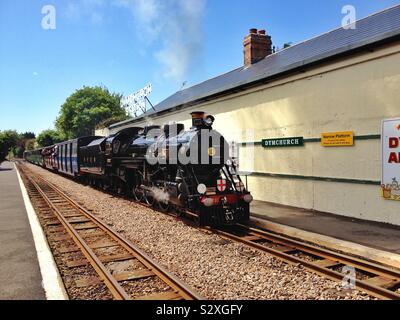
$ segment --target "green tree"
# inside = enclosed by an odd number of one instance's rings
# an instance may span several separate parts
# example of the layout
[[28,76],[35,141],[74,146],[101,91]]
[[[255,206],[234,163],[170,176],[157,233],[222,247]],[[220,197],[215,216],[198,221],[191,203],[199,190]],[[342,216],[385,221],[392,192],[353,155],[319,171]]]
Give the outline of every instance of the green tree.
[[36,139],[27,139],[25,143],[25,150],[33,150],[35,149]]
[[49,146],[62,141],[64,140],[63,138],[58,131],[52,129],[48,129],[41,132],[38,136],[36,140],[38,144],[40,147],[44,147]]
[[0,132],[0,162],[4,161],[7,156],[12,149],[18,146],[18,142],[20,141],[20,137],[18,133],[14,130],[5,130],[7,131]]
[[23,154],[26,149],[27,142],[32,140],[35,141],[35,134],[32,132],[24,132],[26,133],[19,134],[19,140],[17,144],[17,145],[12,148],[12,152],[16,157],[21,158],[23,157]]
[[124,120],[128,118],[125,110],[120,107],[120,103],[121,95],[116,93],[110,93],[108,89],[100,86],[92,87],[86,87],[86,86],[69,96],[61,108],[58,118],[56,120],[56,128],[68,139],[95,134],[94,133],[95,127],[104,120],[116,117],[119,119]]
[[35,139],[36,136],[35,133],[31,132],[27,132],[20,134],[21,138],[22,139],[27,139],[25,140],[31,139]]
[[117,116],[106,119],[102,121],[98,124],[96,125],[95,129],[102,129],[108,127],[113,124],[123,121],[127,119],[125,115],[121,116]]

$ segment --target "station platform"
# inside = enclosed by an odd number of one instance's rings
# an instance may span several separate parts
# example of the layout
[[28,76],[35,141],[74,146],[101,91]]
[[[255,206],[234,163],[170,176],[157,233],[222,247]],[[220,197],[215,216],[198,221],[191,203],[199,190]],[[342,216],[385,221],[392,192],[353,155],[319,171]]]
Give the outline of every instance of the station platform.
[[303,230],[309,232],[342,240],[361,245],[366,247],[396,254],[400,254],[400,227],[390,225],[381,223],[372,222],[340,216],[332,214],[316,212],[309,210],[295,208],[259,201],[254,201],[251,205],[251,215],[258,220],[270,221],[270,222]]
[[42,285],[42,278],[32,233],[19,183],[17,174],[13,163],[5,161],[0,166],[0,300],[46,300],[46,295]]

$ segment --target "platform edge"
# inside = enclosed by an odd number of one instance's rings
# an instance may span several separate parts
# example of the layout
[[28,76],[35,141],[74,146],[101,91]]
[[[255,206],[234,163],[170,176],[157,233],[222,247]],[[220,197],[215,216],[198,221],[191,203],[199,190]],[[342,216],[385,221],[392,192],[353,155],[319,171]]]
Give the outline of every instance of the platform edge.
[[47,242],[45,235],[30,200],[26,189],[15,163],[14,162],[14,167],[17,173],[18,179],[26,210],[34,241],[36,251],[42,278],[42,283],[46,296],[46,300],[69,300],[68,295],[66,291],[62,280],[50,249]]

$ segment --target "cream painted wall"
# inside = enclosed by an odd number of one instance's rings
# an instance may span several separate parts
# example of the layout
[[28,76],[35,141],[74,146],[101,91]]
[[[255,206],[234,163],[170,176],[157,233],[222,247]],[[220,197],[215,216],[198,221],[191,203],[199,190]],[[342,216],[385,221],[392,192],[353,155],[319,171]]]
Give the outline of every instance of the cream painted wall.
[[[357,55],[339,62],[327,64],[300,74],[285,78],[257,88],[161,116],[149,118],[154,124],[162,124],[174,121],[184,123],[186,128],[190,127],[190,111],[202,110],[214,115],[216,119],[214,128],[222,133],[229,141],[234,140],[238,142],[259,141],[264,138],[299,136],[306,138],[319,138],[322,132],[341,131],[354,131],[355,135],[380,134],[381,119],[400,117],[400,44],[388,46],[372,52]],[[385,201],[380,196],[379,186],[344,183],[260,177],[249,177],[249,187],[256,199],[354,217],[400,225],[400,202]],[[253,148],[241,147],[240,169],[259,172],[370,180],[380,181],[381,160],[379,140],[356,141],[354,147],[329,148],[320,147],[319,143],[306,143],[304,147],[265,149],[259,146]],[[243,155],[251,156],[253,151],[255,160],[248,160]],[[134,125],[145,126],[145,121],[138,121]]]

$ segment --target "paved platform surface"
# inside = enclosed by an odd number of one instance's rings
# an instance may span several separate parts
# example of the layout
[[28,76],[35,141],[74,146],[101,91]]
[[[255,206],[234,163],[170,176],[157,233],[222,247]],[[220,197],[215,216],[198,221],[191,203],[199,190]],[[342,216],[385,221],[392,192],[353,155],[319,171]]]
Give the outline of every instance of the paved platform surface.
[[396,227],[390,225],[348,218],[331,214],[315,212],[309,210],[292,208],[268,203],[259,201],[254,201],[251,205],[251,211],[252,215],[258,218],[265,219],[277,223],[308,231],[360,244],[381,250],[388,251],[400,254],[400,227]]
[[7,162],[3,162],[0,166],[0,300],[38,300],[45,299],[45,292],[41,285],[42,279],[33,238],[29,223],[20,188],[17,175],[13,163]]

